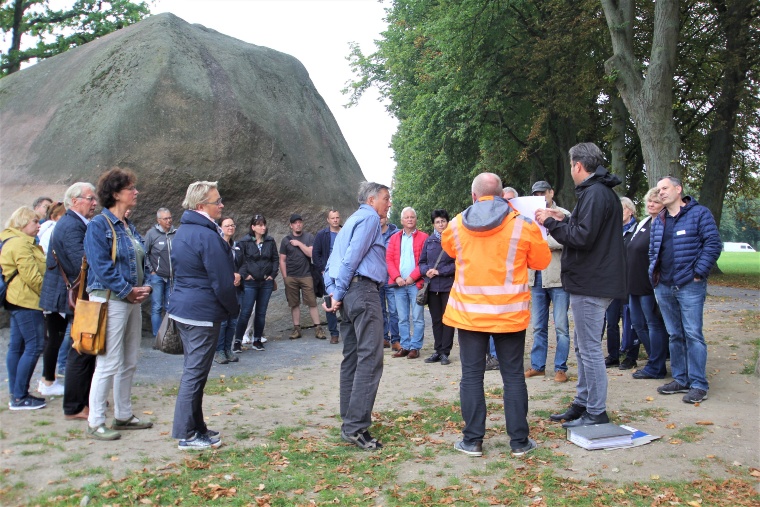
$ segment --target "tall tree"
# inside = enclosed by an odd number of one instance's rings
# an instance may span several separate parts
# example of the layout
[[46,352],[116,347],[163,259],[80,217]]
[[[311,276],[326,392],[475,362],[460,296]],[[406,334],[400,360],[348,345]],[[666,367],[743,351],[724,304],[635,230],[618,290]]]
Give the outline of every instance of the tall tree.
[[[6,35],[10,33],[11,44],[7,52],[0,52],[0,77],[7,75],[20,70],[21,64],[30,60],[47,58],[83,44],[138,21],[149,15],[149,6],[145,1],[137,3],[125,0],[77,0],[67,9],[55,10],[51,8],[48,0],[3,0],[0,4],[0,28]],[[36,38],[36,45],[21,44],[24,36]]]

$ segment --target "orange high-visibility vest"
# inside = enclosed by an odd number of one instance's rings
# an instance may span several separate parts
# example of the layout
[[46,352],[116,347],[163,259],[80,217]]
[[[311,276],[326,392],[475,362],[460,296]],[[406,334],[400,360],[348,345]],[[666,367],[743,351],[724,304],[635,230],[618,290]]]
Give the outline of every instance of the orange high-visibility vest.
[[543,271],[551,262],[551,252],[537,225],[531,220],[513,211],[507,215],[501,224],[492,230],[477,232],[466,228],[462,223],[462,214],[457,215],[442,234],[442,248],[455,259],[456,267],[455,278],[443,319],[444,324],[460,329],[493,333],[510,333],[527,329],[530,319],[530,288],[528,284],[528,268]]

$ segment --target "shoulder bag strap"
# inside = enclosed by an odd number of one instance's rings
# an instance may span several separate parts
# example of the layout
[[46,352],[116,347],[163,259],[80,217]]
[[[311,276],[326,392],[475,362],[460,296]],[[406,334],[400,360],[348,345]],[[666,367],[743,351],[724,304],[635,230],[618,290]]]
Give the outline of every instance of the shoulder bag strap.
[[56,253],[55,250],[51,250],[53,256],[55,260],[62,277],[66,285],[67,290],[71,289],[72,285],[70,284],[66,274],[61,265],[58,258]]
[[[115,229],[109,218],[103,212],[103,215],[107,222],[112,232],[112,242],[111,255],[112,263],[115,265],[117,246],[117,237]],[[108,289],[106,297],[106,301],[110,300],[111,289]],[[125,227],[129,226],[125,223]]]
[[439,254],[439,255],[437,259],[433,269],[437,269],[437,267],[444,252],[443,249]]

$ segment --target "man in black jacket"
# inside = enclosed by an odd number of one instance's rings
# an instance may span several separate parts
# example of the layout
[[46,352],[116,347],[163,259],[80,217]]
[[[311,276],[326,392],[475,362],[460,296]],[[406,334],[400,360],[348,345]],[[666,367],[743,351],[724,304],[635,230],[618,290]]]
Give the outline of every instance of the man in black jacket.
[[600,149],[592,143],[582,143],[570,148],[571,174],[576,186],[577,203],[569,218],[557,210],[541,209],[536,212],[536,221],[545,226],[555,240],[564,245],[561,261],[561,277],[563,286],[570,295],[570,305],[575,322],[574,341],[578,364],[578,383],[576,397],[567,412],[551,415],[552,420],[566,420],[562,427],[607,423],[609,419],[606,412],[607,378],[601,339],[605,311],[613,299],[626,297],[625,260],[623,240],[620,230],[622,211],[620,200],[613,190],[621,181],[603,167],[604,157]]
[[[312,261],[323,276],[325,268],[333,247],[334,241],[341,228],[340,220],[341,218],[338,210],[332,209],[328,212],[327,219],[328,227],[318,231],[315,237],[312,253]],[[326,312],[326,317],[329,333],[330,331],[330,343],[335,344],[339,343],[339,333],[337,312]]]
[[[67,189],[64,196],[64,204],[67,210],[56,225],[49,245],[47,257],[47,271],[43,279],[40,302],[41,308],[46,311],[66,314],[68,323],[66,335],[70,336],[71,323],[73,319],[73,312],[68,306],[66,285],[61,274],[61,268],[70,284],[74,282],[80,274],[82,259],[84,252],[84,239],[88,222],[94,215],[98,204],[94,185],[84,182],[77,182]],[[87,419],[89,412],[89,393],[97,356],[80,354],[69,346],[64,384],[63,409],[66,419]]]
[[145,272],[149,274],[149,284],[152,288],[151,297],[151,315],[152,335],[156,336],[163,318],[163,313],[172,290],[173,280],[173,272],[171,262],[171,248],[176,229],[173,225],[173,219],[171,211],[163,207],[157,210],[157,223],[147,231],[144,238],[145,246]]

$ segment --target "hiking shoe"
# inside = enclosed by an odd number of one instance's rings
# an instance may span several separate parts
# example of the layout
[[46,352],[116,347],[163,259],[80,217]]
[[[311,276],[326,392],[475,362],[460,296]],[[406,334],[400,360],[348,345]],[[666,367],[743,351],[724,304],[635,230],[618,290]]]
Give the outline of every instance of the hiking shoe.
[[637,362],[634,360],[625,359],[620,363],[619,368],[621,370],[626,370],[631,369],[637,366]]
[[121,435],[119,432],[112,429],[108,429],[105,425],[106,424],[102,424],[95,428],[93,428],[88,426],[87,433],[87,437],[98,440],[109,441],[120,439]]
[[229,362],[224,352],[216,352],[214,357],[214,361],[220,364],[228,364]]
[[568,377],[567,376],[566,371],[560,370],[556,370],[555,373],[554,381],[556,382],[563,383],[568,381]]
[[620,364],[619,357],[618,358],[614,358],[611,356],[607,356],[604,361],[605,361],[605,368],[609,368],[613,366],[617,366]]
[[707,391],[701,389],[695,388],[690,388],[687,394],[683,398],[683,402],[692,404],[696,403],[700,403],[708,398]]
[[289,339],[293,340],[296,339],[301,338],[301,331],[300,326],[294,326],[293,332],[289,335]]
[[674,381],[664,385],[657,388],[658,393],[666,395],[680,393],[685,393],[689,392],[689,388],[680,384],[680,383],[674,380]]
[[345,441],[354,444],[364,450],[374,450],[381,449],[383,446],[381,442],[371,436],[367,430],[350,435],[341,430],[341,438]]
[[332,335],[330,339],[330,344],[338,344],[339,342],[339,335]]
[[499,362],[497,358],[493,356],[489,355],[488,354],[486,361],[486,370],[499,370]]
[[233,354],[232,350],[226,350],[225,352],[224,350],[224,355],[228,362],[232,363],[235,362],[239,362],[239,358],[237,356]]
[[232,351],[234,354],[238,354],[242,353],[242,346],[241,342],[239,342],[235,341],[232,346]]
[[518,449],[514,449],[510,452],[512,457],[518,457],[523,456],[537,448],[537,444],[535,440],[528,438],[528,444],[524,447]]
[[389,348],[391,347],[391,343],[390,340],[386,339],[384,339],[384,343],[383,347],[385,348]]
[[179,441],[178,446],[178,450],[193,451],[200,451],[210,449],[216,449],[222,445],[221,439],[208,436],[208,430],[206,434],[201,434],[197,433],[190,439],[184,439]]
[[56,380],[50,385],[45,384],[44,380],[40,380],[38,386],[38,391],[41,395],[46,396],[62,396],[64,393],[64,386]]
[[327,338],[323,328],[321,326],[317,326],[315,333],[315,338],[323,340]]
[[148,429],[152,427],[154,423],[147,421],[142,421],[135,416],[133,414],[132,417],[127,420],[121,420],[114,418],[110,428],[113,430],[135,430]]
[[31,396],[30,394],[25,397],[17,400],[13,400],[9,401],[9,409],[13,411],[30,410],[35,410],[43,408],[46,406],[45,400]]
[[255,339],[252,345],[252,349],[256,351],[265,351],[265,349],[262,342],[261,341],[257,339],[256,341]]
[[441,365],[447,365],[451,364],[451,362],[448,355],[442,354],[441,353],[441,357],[440,361]]
[[458,451],[473,457],[478,457],[482,456],[482,442],[477,442],[473,444],[466,444],[463,440],[459,440],[454,444],[454,448]]
[[545,375],[544,370],[536,370],[532,368],[531,368],[527,370],[526,370],[524,374],[525,378],[528,378],[538,376],[543,376]]

